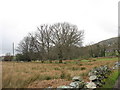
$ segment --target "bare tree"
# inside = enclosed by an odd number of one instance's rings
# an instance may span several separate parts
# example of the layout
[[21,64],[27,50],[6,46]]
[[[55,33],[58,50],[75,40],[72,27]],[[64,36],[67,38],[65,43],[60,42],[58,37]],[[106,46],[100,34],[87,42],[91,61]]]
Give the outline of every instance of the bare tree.
[[70,59],[74,57],[79,54],[76,54],[76,49],[82,45],[83,33],[83,31],[79,31],[76,25],[74,25],[64,22],[66,23],[57,23],[50,26],[46,24],[42,25],[39,27],[37,27],[37,31],[33,34],[29,33],[29,35],[24,38],[20,43],[18,47],[18,51],[22,53],[24,55],[29,59],[31,59],[29,60],[38,59],[44,62],[44,60],[48,60],[52,61],[49,59],[59,59],[59,62],[62,63],[62,60],[65,59]]
[[30,60],[29,54],[30,46],[30,39],[27,35],[27,37],[23,37],[25,38],[20,42],[18,48],[17,46],[17,51],[20,53],[25,55],[25,60],[26,58],[29,62]]
[[82,43],[83,35],[83,31],[78,31],[78,30],[77,26],[71,24],[64,22],[66,23],[57,23],[51,26],[50,28],[52,32],[52,35],[51,40],[55,47],[57,48],[58,52],[58,58],[61,60],[58,62],[62,63],[63,56],[65,48],[68,52],[70,50],[71,46],[78,46],[79,44],[79,47]]
[[51,46],[50,43],[51,31],[49,30],[49,26],[44,24],[44,25],[39,26],[41,27],[37,27],[36,38],[36,47],[38,51],[40,54],[42,61],[43,63],[43,60],[48,59],[49,59],[50,47]]

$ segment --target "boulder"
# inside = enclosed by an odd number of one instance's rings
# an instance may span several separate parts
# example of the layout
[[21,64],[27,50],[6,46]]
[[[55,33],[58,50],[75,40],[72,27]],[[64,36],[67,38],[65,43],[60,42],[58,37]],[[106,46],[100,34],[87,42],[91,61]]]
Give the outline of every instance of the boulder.
[[99,72],[94,69],[92,70],[88,73],[88,76],[97,75]]
[[114,64],[120,66],[120,62],[117,62]]
[[75,82],[71,82],[70,85],[71,87],[76,88],[84,88],[85,84],[85,82],[83,81],[73,81]]
[[79,88],[79,81],[74,81],[76,82],[72,82],[71,81],[70,86],[74,88]]
[[67,86],[64,85],[62,86],[57,87],[58,89],[61,88],[59,89],[64,88],[73,88],[71,86]]
[[102,86],[102,84],[100,80],[96,80],[94,83],[97,85],[95,86],[100,86],[98,87]]
[[118,69],[120,66],[120,62],[116,62],[114,66],[113,65],[113,70],[116,69]]
[[88,82],[86,86],[88,88],[95,89],[96,88],[96,84],[93,82]]
[[88,76],[90,76],[94,75],[91,71],[90,73],[89,71]]
[[97,78],[97,76],[95,75],[91,76],[89,78],[90,81],[98,79]]
[[83,80],[81,76],[75,76],[71,79],[74,81],[82,81]]

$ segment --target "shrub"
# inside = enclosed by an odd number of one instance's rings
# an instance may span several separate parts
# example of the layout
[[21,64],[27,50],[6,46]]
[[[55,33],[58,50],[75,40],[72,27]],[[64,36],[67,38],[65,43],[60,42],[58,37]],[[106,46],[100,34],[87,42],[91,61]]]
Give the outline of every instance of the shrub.
[[46,80],[48,80],[53,79],[49,76],[46,76],[45,79]]
[[75,70],[79,70],[79,68],[77,67],[72,67],[73,72]]
[[82,66],[84,64],[79,64],[77,65]]
[[92,60],[95,61],[96,61],[96,59]]
[[28,55],[18,54],[16,56],[16,60],[19,61],[31,61]]
[[65,73],[66,72],[62,71],[61,72],[60,78],[63,79],[65,78]]
[[85,70],[87,68],[85,67],[81,67],[81,70]]
[[61,69],[57,67],[53,68],[56,70],[60,70]]
[[67,62],[63,62],[63,64],[67,64]]
[[13,57],[14,56],[5,56],[4,59],[4,61],[12,61]]

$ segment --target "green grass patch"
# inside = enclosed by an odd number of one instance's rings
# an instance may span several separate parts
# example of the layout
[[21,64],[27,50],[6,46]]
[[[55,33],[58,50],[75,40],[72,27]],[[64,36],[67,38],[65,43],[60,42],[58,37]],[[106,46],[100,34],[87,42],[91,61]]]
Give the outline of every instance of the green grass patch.
[[102,88],[110,88],[110,89],[114,88],[115,83],[119,76],[120,76],[120,72],[117,70],[115,70],[105,81],[105,86],[104,84]]
[[86,59],[80,61],[85,62],[91,61],[89,60],[84,60]]
[[99,61],[103,61],[114,60],[118,60],[118,57],[110,57],[112,58],[108,57],[103,57],[105,58],[92,58],[96,60],[87,60],[85,59],[81,60],[82,62],[86,62]]
[[97,60],[101,61],[112,60],[118,60],[118,57],[114,57],[112,58],[98,58],[95,60],[99,61]]

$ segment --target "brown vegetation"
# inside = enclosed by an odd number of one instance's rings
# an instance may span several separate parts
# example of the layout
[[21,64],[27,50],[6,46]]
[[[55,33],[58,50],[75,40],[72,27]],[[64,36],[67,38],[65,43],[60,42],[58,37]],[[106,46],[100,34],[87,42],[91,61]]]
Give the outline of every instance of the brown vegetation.
[[113,66],[114,62],[117,61],[117,58],[113,58],[113,60],[98,60],[94,61],[94,59],[90,61],[83,61],[85,62],[78,60],[74,61],[76,60],[69,61],[71,60],[64,61],[61,64],[56,61],[52,63],[44,62],[46,63],[36,62],[3,62],[3,79],[2,77],[3,84],[3,88],[16,88],[31,87],[42,88],[46,88],[50,86],[55,87],[59,86],[60,85],[64,85],[68,84],[71,80],[72,77],[75,76],[79,75],[83,76],[84,80],[87,81],[88,81],[87,75],[90,70],[95,67],[99,67],[101,65],[106,65]]

